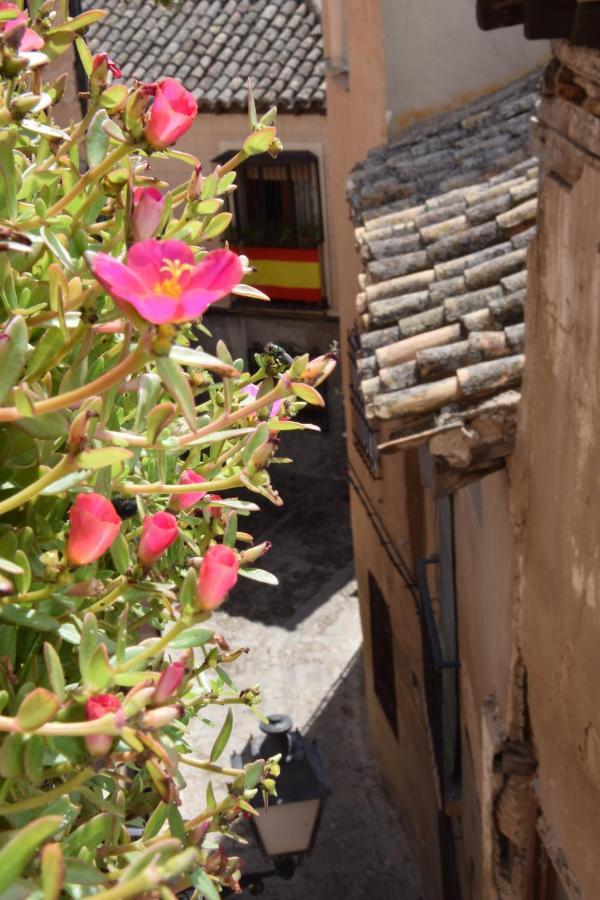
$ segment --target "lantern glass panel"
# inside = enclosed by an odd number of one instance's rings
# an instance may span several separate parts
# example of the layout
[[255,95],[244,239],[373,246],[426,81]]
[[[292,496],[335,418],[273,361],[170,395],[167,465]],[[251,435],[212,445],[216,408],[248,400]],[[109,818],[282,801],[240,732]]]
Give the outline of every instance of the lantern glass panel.
[[317,799],[303,801],[269,805],[268,810],[260,809],[259,816],[254,819],[254,824],[258,832],[266,854],[270,857],[289,854],[298,854],[308,851],[316,824],[321,800]]

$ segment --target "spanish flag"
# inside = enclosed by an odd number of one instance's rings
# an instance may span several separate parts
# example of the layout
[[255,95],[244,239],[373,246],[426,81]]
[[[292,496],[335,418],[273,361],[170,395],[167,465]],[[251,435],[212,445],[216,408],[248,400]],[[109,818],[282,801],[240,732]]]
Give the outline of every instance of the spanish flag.
[[318,248],[310,249],[244,247],[241,252],[248,256],[250,263],[257,270],[245,278],[245,282],[254,286],[264,292],[273,300],[285,300],[319,304],[323,298],[321,283],[321,272]]

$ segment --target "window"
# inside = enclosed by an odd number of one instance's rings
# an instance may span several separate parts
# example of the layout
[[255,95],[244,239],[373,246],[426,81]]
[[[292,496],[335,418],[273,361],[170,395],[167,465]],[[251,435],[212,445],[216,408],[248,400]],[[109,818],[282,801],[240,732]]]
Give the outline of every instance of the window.
[[[419,561],[418,571],[424,678],[427,713],[441,792],[444,801],[451,798],[460,782],[460,722],[458,679],[458,661],[456,631],[456,611],[454,581],[454,551],[452,498],[446,497],[437,500],[438,555]],[[439,603],[435,609],[430,593],[427,570],[432,563],[438,566]]]
[[373,575],[369,572],[369,606],[371,633],[371,652],[375,693],[388,722],[396,737],[398,737],[397,710],[393,648],[392,627],[389,609],[380,587]]
[[[250,161],[239,169],[237,183],[238,187],[233,195],[234,223],[232,238],[239,250],[246,253],[257,271],[244,280],[263,291],[275,302],[321,305],[325,304],[321,260],[321,246],[323,242],[323,228],[318,163],[316,156],[309,152],[290,151],[281,153],[276,159],[262,158]],[[262,301],[236,300],[236,304],[258,303]],[[229,153],[218,161],[229,158]]]
[[380,477],[379,466],[379,434],[377,429],[372,427],[367,417],[361,387],[361,376],[358,366],[358,361],[362,355],[359,336],[357,331],[354,327],[348,334],[348,350],[351,374],[350,395],[352,418],[351,426],[355,446],[372,476],[376,478]]

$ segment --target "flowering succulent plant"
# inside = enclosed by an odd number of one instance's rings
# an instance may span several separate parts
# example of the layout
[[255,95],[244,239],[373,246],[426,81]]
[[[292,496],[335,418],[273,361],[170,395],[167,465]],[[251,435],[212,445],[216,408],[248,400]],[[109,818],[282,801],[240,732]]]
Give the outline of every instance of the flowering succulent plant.
[[[123,84],[119,67],[106,53],[90,55],[81,33],[105,14],[96,9],[70,19],[66,0],[0,3],[0,814],[0,896],[4,898],[171,898],[186,887],[213,900],[223,887],[237,889],[239,865],[218,846],[214,836],[229,833],[238,816],[251,813],[256,791],[272,791],[276,760],[260,760],[237,771],[219,764],[231,730],[233,708],[258,704],[257,689],[237,689],[225,668],[240,655],[207,622],[241,577],[273,581],[255,562],[269,549],[268,541],[255,545],[237,521],[258,508],[251,497],[281,503],[268,474],[281,431],[306,427],[293,419],[305,403],[323,403],[316,388],[336,364],[332,356],[274,360],[259,353],[253,373],[219,341],[216,348],[198,346],[211,338],[199,319],[211,304],[233,291],[251,297],[255,289],[242,283],[249,263],[226,248],[207,251],[204,244],[222,235],[231,221],[223,200],[235,187],[236,168],[250,155],[279,149],[273,109],[259,121],[250,97],[250,134],[233,160],[204,176],[198,159],[172,146],[197,117],[194,99],[174,78],[152,84]],[[56,124],[55,109],[64,91],[64,74],[49,80],[46,63],[64,54],[66,73],[76,51],[90,81],[85,116],[64,130]],[[228,711],[208,759],[196,759],[186,739],[187,723],[213,705]],[[219,781],[188,821],[180,813],[180,794],[191,766]],[[153,175],[152,162],[168,155],[190,165],[190,177],[180,184],[166,185]]]

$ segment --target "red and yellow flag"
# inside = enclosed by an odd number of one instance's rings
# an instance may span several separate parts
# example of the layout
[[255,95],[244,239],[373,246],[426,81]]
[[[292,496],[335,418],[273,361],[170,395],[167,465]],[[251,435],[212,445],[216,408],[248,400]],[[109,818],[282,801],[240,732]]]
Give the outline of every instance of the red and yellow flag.
[[308,249],[245,247],[242,251],[249,259],[250,263],[257,270],[244,278],[245,282],[254,286],[267,294],[271,299],[297,301],[311,303],[320,303],[323,298],[321,283],[321,272],[318,248]]

